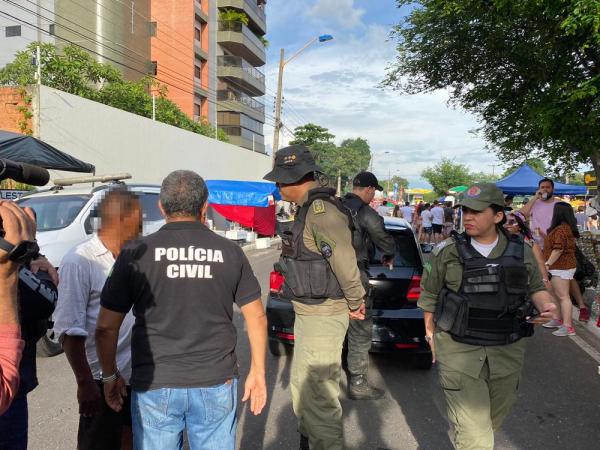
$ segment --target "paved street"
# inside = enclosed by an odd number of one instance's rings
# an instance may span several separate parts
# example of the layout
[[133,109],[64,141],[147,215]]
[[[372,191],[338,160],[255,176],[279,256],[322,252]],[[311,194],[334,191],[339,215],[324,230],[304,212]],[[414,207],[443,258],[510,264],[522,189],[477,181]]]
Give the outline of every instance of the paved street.
[[[497,435],[497,449],[591,449],[597,446],[598,434],[597,427],[600,414],[600,380],[597,363],[569,338],[557,338],[541,328],[530,341],[518,403],[502,430]],[[387,394],[383,400],[375,402],[353,402],[343,398],[346,444],[349,449],[373,450],[380,449],[451,449],[448,424],[445,418],[443,397],[436,379],[435,369],[427,372],[416,370],[405,360],[382,355],[373,355],[371,377],[374,384],[386,388]],[[73,377],[64,355],[38,359],[39,386],[30,396],[30,449],[74,449],[77,426],[76,390]],[[240,449],[294,450],[299,446],[289,392],[290,359],[268,356],[269,403],[262,416],[254,417],[241,405],[238,438]],[[268,292],[268,276],[278,251],[272,250],[253,250],[248,253],[256,274],[261,281],[264,293]],[[248,345],[242,322],[238,314],[239,343],[238,352],[243,380],[249,365]],[[579,336],[596,345],[589,336],[580,331]]]

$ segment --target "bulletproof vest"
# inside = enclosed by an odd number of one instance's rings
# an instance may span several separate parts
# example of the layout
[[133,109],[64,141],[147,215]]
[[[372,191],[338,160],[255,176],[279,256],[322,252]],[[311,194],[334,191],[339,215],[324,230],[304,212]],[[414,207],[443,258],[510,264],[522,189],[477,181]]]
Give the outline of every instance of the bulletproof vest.
[[462,283],[458,294],[446,289],[442,290],[435,314],[436,323],[439,328],[450,333],[455,341],[473,345],[491,346],[496,345],[506,345],[533,334],[533,327],[526,322],[526,317],[531,315],[533,307],[528,297],[528,274],[524,259],[524,245],[523,238],[519,236],[507,236],[508,244],[503,254],[497,258],[485,258],[472,247],[465,234],[459,234],[453,233],[463,270]]
[[[282,231],[282,251],[278,268],[285,277],[285,282],[283,286],[283,295],[306,304],[319,304],[328,299],[344,299],[344,294],[330,266],[328,259],[332,248],[321,248],[322,253],[317,253],[310,250],[304,244],[303,237],[306,216],[314,201],[321,200],[336,207],[348,217],[348,212],[339,199],[335,197],[335,190],[328,188],[317,188],[310,191],[307,202],[298,210],[293,225],[290,230]],[[349,217],[349,227],[351,228]]]
[[352,244],[355,250],[360,271],[361,270],[367,270],[371,258],[375,253],[374,245],[366,229],[361,226],[360,217],[362,208],[366,206],[362,199],[354,195],[348,195],[342,198],[342,203],[352,218],[353,231],[352,236]]

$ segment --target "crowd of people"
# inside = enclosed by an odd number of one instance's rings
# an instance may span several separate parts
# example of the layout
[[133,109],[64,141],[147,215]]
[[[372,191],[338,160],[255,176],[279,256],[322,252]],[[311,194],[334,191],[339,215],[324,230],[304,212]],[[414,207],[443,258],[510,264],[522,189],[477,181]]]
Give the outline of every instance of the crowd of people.
[[[192,171],[182,170],[170,173],[162,182],[159,207],[167,223],[157,232],[141,238],[142,213],[139,198],[125,187],[110,188],[96,207],[101,223],[92,238],[76,246],[63,259],[58,274],[40,252],[35,241],[35,213],[10,202],[0,202],[0,214],[5,232],[0,244],[0,449],[27,449],[27,393],[36,387],[35,343],[44,332],[48,317],[53,314],[55,330],[76,380],[79,411],[77,449],[181,449],[185,430],[191,448],[235,449],[239,374],[232,307],[237,304],[246,323],[251,363],[241,391],[251,413],[260,414],[267,403],[266,372],[267,323],[259,284],[241,247],[205,227],[208,192],[204,179]],[[576,242],[583,225],[571,206],[554,195],[554,182],[543,178],[535,195],[518,211],[494,184],[471,185],[458,204],[440,203],[395,206],[391,214],[410,222],[420,242],[437,244],[424,270],[418,304],[424,312],[425,337],[438,368],[458,449],[494,449],[494,436],[516,400],[527,338],[536,322],[560,337],[575,335],[571,297],[577,301],[580,321],[590,320],[577,279],[579,253]],[[383,217],[390,209],[368,207],[381,187],[373,173],[361,172],[353,178],[353,190],[340,200],[333,189],[319,185],[321,171],[307,147],[296,145],[277,151],[274,169],[264,177],[276,183],[284,200],[297,204],[294,220],[282,233],[282,253],[277,267],[285,277],[284,292],[293,299],[295,349],[292,362],[290,393],[300,435],[300,450],[341,450],[344,446],[340,392],[342,348],[347,336],[348,394],[352,400],[378,400],[385,393],[368,382],[372,324],[368,266],[378,248],[382,264],[393,264],[397,244],[385,229]],[[454,231],[460,222],[465,232]]]

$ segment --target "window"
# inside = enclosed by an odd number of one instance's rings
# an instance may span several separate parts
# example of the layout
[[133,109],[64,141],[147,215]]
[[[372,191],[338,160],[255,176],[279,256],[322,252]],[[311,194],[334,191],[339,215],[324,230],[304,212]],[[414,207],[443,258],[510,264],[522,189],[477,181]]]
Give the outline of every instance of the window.
[[152,73],[155,77],[157,75],[158,69],[158,65],[157,61],[153,61],[151,62],[152,66],[151,75]]
[[163,218],[158,206],[159,194],[149,193],[140,193],[140,196],[139,196],[142,209],[143,218],[144,222],[151,221],[155,221],[162,220]]
[[194,116],[199,118],[200,117],[202,116],[202,108],[201,104],[194,103]]
[[55,35],[55,24],[50,24],[49,27],[49,34],[53,36]]
[[59,195],[57,196],[42,196],[25,198],[17,203],[22,207],[30,207],[35,210],[37,218],[37,231],[48,231],[61,229],[66,227],[71,224],[91,198],[91,195]]
[[195,27],[195,40],[199,41],[203,40],[201,38],[201,30],[197,27]]
[[16,37],[21,36],[21,27],[20,25],[17,25],[13,26],[7,26],[5,29],[5,37]]
[[151,22],[150,23],[150,36],[155,37],[157,36],[157,22],[155,21]]
[[201,79],[202,75],[202,70],[200,66],[195,65],[194,70],[194,76],[199,79]]

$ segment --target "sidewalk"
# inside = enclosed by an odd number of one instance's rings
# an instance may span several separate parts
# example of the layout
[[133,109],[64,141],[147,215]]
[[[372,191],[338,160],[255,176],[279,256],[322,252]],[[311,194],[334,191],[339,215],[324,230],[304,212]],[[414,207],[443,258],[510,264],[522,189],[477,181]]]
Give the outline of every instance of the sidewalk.
[[586,323],[578,322],[579,313],[579,309],[574,307],[573,316],[574,320],[581,326],[594,335],[598,339],[598,343],[600,343],[600,327],[597,326],[598,317],[600,316],[600,307],[599,302],[600,292],[600,288],[587,288],[583,294],[585,303],[587,304],[590,309],[590,320]]

